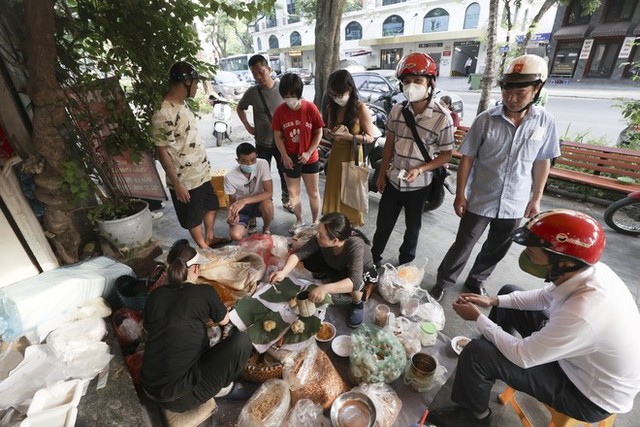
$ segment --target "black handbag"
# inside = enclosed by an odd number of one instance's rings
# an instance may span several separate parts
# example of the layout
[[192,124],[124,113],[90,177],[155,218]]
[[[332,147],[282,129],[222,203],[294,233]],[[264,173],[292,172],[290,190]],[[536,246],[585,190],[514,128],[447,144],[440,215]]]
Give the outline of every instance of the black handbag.
[[[441,166],[432,171],[432,180],[428,187],[427,196],[426,200],[431,203],[436,196],[443,191],[444,184],[445,180],[448,175],[448,170],[443,166]],[[428,163],[433,160],[429,155],[425,147],[423,142],[419,136],[416,127],[415,118],[406,107],[407,103],[406,100],[403,104],[402,112],[405,122],[411,131],[417,145],[427,164]]]

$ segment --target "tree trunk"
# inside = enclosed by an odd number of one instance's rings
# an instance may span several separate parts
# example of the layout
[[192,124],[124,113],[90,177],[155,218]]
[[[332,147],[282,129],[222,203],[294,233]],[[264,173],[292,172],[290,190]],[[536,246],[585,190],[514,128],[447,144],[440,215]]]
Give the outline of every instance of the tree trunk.
[[490,93],[494,79],[495,60],[498,19],[499,0],[490,0],[489,19],[486,50],[487,50],[485,65],[485,69],[483,75],[481,89],[481,95],[477,111],[478,115],[488,108]]
[[527,46],[532,37],[537,25],[542,18],[545,14],[550,8],[552,6],[557,3],[557,0],[546,0],[542,5],[540,9],[536,15],[531,22],[525,35],[522,45],[521,50],[521,54],[527,54]]
[[339,63],[340,27],[342,12],[345,4],[345,0],[318,0],[316,11],[315,44],[316,66],[314,78],[315,92],[314,102],[320,110],[329,74],[337,68]]
[[33,104],[33,130],[32,143],[39,157],[42,172],[34,177],[37,187],[35,193],[37,199],[45,205],[46,209],[44,216],[44,229],[61,263],[67,264],[77,262],[81,238],[78,225],[71,210],[76,206],[70,199],[70,193],[63,191],[61,173],[67,150],[63,137],[65,117],[65,96],[55,76],[56,58],[54,0],[27,0],[25,4],[26,36],[26,63],[29,74],[27,90]]

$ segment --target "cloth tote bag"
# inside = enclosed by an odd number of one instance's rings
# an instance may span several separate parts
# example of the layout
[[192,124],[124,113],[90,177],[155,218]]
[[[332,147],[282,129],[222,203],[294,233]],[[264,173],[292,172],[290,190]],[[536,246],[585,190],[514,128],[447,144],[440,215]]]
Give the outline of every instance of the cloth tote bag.
[[356,142],[354,138],[354,161],[346,162],[342,162],[341,189],[340,198],[342,203],[360,212],[367,213],[369,209],[368,184],[369,170],[364,164],[364,162],[359,162]]

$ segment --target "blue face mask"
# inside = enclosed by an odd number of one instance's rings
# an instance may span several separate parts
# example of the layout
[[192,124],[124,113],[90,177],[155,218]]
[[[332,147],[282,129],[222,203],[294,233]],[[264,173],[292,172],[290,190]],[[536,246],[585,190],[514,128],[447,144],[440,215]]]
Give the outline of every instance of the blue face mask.
[[242,172],[249,174],[253,173],[253,172],[255,169],[255,164],[253,165],[247,165],[241,164],[239,165]]

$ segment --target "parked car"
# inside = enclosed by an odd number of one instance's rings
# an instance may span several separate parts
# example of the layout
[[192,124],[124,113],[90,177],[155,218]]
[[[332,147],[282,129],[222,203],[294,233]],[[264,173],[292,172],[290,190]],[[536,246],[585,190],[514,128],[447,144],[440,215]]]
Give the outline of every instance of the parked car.
[[239,101],[243,94],[250,86],[250,84],[244,80],[236,73],[228,71],[218,71],[215,75],[212,81],[212,88],[215,93],[226,100]]
[[[395,75],[395,70],[371,70],[373,71],[357,72],[351,73],[358,89],[360,100],[364,102],[380,106],[388,113],[394,104],[400,102],[404,102],[406,98],[399,88],[399,82]],[[435,99],[438,100],[443,96],[447,95],[451,97],[453,110],[459,115],[461,120],[463,117],[464,105],[462,100],[459,96],[445,90],[439,89],[436,85]]]
[[307,85],[310,84],[313,78],[309,70],[305,68],[290,68],[286,70],[286,73],[294,73],[299,75],[303,83],[303,84]]

